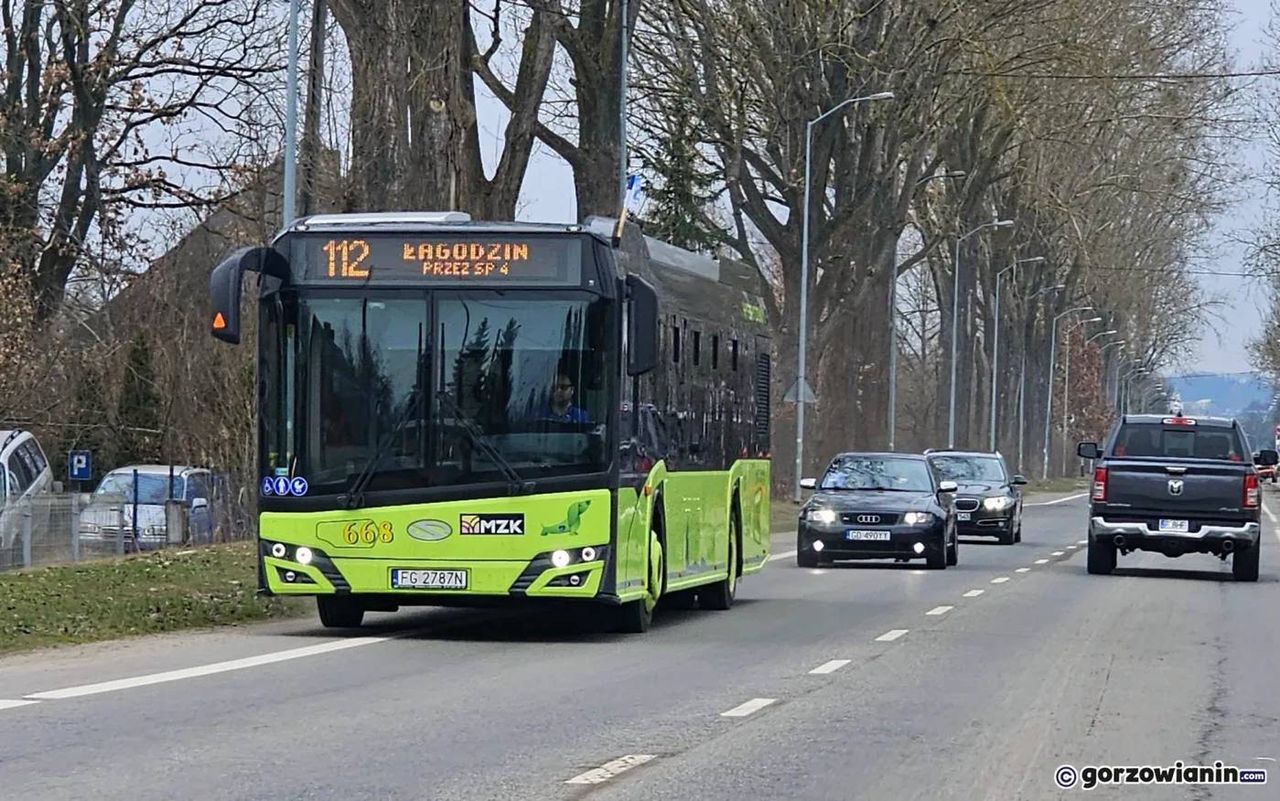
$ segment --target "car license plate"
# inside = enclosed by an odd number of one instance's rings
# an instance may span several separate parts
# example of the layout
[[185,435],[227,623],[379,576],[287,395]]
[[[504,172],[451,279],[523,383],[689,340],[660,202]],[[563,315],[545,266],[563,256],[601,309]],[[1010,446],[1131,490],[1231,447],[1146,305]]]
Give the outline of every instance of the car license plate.
[[972,517],[972,513],[968,512],[957,512],[957,520],[963,522],[971,521]]
[[391,588],[396,589],[433,589],[464,590],[468,589],[468,573],[464,570],[395,569],[391,569]]
[[879,541],[885,541],[890,540],[891,536],[890,531],[860,530],[848,530],[846,533],[846,540]]
[[1160,532],[1177,533],[1189,533],[1189,521],[1185,520],[1165,519],[1160,519],[1158,524]]

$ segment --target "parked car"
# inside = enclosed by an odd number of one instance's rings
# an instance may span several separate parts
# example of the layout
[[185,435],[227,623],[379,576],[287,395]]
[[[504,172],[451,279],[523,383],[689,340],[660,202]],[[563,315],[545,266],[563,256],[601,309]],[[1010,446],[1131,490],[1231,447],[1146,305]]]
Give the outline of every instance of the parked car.
[[80,518],[80,541],[114,544],[122,532],[127,550],[141,550],[163,546],[169,539],[166,517],[166,502],[171,499],[181,501],[188,515],[188,543],[206,543],[211,541],[213,527],[210,504],[214,475],[207,469],[189,466],[172,465],[172,488],[169,484],[171,472],[170,465],[126,465],[110,472],[101,480]]
[[24,512],[29,510],[37,518],[32,520],[33,530],[47,525],[50,505],[31,503],[37,498],[51,491],[54,483],[53,476],[44,452],[34,435],[26,430],[2,430],[0,434],[0,566],[14,566],[22,563],[22,545],[21,536]]

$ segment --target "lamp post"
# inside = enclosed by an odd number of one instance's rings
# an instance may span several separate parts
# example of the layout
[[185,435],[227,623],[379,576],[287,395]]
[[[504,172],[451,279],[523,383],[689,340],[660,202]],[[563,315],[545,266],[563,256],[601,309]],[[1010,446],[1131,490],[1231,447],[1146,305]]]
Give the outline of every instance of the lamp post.
[[957,364],[960,258],[961,244],[971,236],[987,228],[1001,228],[1014,226],[1014,221],[1005,219],[982,224],[957,239],[953,264],[953,317],[951,351],[949,417],[948,432],[948,448],[955,448],[956,390]]
[[1102,317],[1098,316],[1087,320],[1078,321],[1067,328],[1067,344],[1064,363],[1065,371],[1064,377],[1062,423],[1063,449],[1063,470],[1065,475],[1067,465],[1066,442],[1068,427],[1069,405],[1069,385],[1071,349],[1070,344],[1070,334],[1075,328],[1088,323],[1102,321]]
[[[1018,448],[1018,469],[1020,473],[1025,472],[1024,467],[1025,415],[1026,383],[1027,379],[1026,358],[1026,344],[1024,340],[1022,350],[1021,378],[1019,391]],[[1032,294],[1029,299],[1034,299],[1047,292],[1054,291],[1060,291],[1066,288],[1065,284],[1043,288]]]
[[997,404],[996,400],[999,347],[999,339],[1001,323],[1000,290],[1003,274],[1016,268],[1020,264],[1045,262],[1044,256],[1038,256],[1017,260],[998,272],[996,278],[994,316],[994,332],[992,354],[990,400],[990,451],[995,452],[997,445]]
[[1063,317],[1079,311],[1093,311],[1093,306],[1081,306],[1062,312],[1053,318],[1051,324],[1051,342],[1050,359],[1046,397],[1046,414],[1044,424],[1044,444],[1042,454],[1043,459],[1042,468],[1042,479],[1047,480],[1050,440],[1051,434],[1053,377],[1056,365],[1056,340],[1057,322]]
[[[896,319],[896,291],[897,275],[896,268],[890,278],[889,311],[890,328],[889,343],[889,369],[888,450],[892,452],[896,445],[896,396],[897,374]],[[915,186],[919,186],[931,180],[966,177],[967,171],[957,170],[922,177],[916,181]]]
[[1107,350],[1112,347],[1119,346],[1122,348],[1126,340],[1122,338],[1105,343],[1100,346],[1100,352],[1103,362],[1103,395],[1109,402],[1111,397],[1110,384],[1110,369],[1106,366]]
[[283,189],[282,228],[294,222],[296,197],[297,125],[299,54],[299,26],[300,0],[290,0],[289,17],[287,29],[288,48],[286,90],[285,150],[283,168]]
[[802,217],[802,257],[800,291],[800,317],[798,335],[798,375],[796,383],[797,417],[796,450],[793,500],[798,503],[800,499],[800,482],[802,477],[805,404],[803,389],[806,384],[807,348],[809,249],[809,233],[811,174],[811,149],[813,128],[819,122],[849,105],[861,101],[894,99],[893,92],[883,92],[861,97],[848,98],[806,123],[804,194]]

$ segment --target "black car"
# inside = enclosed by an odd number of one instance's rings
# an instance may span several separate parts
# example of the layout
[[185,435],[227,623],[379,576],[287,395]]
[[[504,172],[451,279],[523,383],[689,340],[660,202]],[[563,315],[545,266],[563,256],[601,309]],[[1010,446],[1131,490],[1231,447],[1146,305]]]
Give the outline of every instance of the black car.
[[844,559],[925,559],[931,570],[957,564],[958,554],[954,514],[950,498],[956,484],[938,478],[924,456],[890,453],[844,453],[834,457],[821,479],[804,478],[800,486],[817,490],[801,509],[797,532],[797,564],[801,567],[816,567],[820,563]]
[[1021,475],[1012,475],[1000,453],[989,452],[944,450],[925,451],[929,462],[941,479],[953,481],[958,485],[954,500],[959,535],[968,536],[996,537],[1000,545],[1021,542],[1023,496],[1020,488],[1028,483]]

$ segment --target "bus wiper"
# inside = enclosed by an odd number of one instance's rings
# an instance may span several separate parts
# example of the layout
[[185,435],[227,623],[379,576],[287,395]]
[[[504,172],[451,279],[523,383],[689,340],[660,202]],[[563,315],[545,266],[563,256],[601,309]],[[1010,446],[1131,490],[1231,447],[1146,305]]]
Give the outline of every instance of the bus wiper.
[[378,445],[372,457],[361,472],[352,483],[346,494],[340,497],[340,502],[348,509],[355,509],[363,504],[363,492],[378,467],[398,435],[401,433],[411,418],[410,413],[414,408],[416,404],[406,404],[405,409],[390,432]]
[[469,442],[480,449],[500,470],[507,479],[509,494],[515,495],[530,491],[536,486],[535,482],[524,480],[505,457],[496,449],[484,440],[474,423],[466,418],[457,404],[444,394],[436,396],[443,402],[447,404],[451,413],[467,436]]

